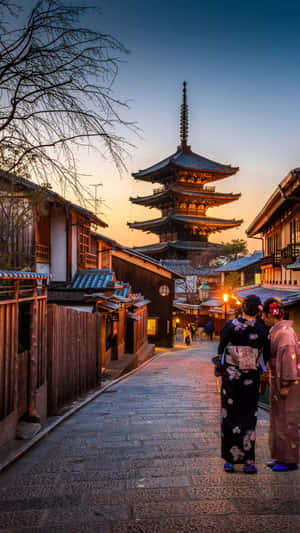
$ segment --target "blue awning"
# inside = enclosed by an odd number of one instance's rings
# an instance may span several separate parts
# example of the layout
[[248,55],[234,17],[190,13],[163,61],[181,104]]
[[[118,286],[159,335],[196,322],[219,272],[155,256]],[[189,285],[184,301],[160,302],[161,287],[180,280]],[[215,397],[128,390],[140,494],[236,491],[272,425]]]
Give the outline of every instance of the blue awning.
[[4,271],[0,270],[0,278],[9,279],[48,279],[50,276],[47,274],[33,272],[21,271]]

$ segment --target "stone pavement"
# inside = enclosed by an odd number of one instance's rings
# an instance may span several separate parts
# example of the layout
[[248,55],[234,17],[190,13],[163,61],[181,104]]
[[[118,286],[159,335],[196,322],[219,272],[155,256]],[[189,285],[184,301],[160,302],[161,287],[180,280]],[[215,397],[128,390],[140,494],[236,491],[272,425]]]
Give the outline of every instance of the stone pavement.
[[165,533],[188,532],[256,533],[281,532],[295,533],[300,531],[300,470],[277,475],[263,465],[268,459],[267,438],[268,414],[260,410],[257,443],[257,461],[259,472],[257,476],[247,476],[241,472],[230,475],[223,473],[223,463],[219,456],[219,402],[218,385],[213,375],[210,359],[217,344],[204,342],[194,348],[163,354],[133,375],[114,386],[61,425],[16,463],[0,475],[0,531],[34,532]]

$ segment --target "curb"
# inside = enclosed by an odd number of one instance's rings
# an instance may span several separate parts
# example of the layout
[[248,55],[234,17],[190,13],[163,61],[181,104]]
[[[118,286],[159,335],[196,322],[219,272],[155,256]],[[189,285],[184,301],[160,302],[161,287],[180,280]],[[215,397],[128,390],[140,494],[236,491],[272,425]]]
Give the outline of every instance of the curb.
[[48,435],[53,430],[81,409],[101,395],[108,389],[114,386],[124,380],[151,364],[152,361],[157,360],[162,357],[173,353],[171,350],[160,354],[155,355],[143,363],[138,367],[114,380],[109,383],[101,389],[93,393],[82,401],[80,404],[71,408],[65,413],[51,423],[34,436],[30,441],[25,442],[23,446],[18,450],[9,455],[8,451],[8,458],[0,463],[0,473],[6,469],[19,459],[29,450]]

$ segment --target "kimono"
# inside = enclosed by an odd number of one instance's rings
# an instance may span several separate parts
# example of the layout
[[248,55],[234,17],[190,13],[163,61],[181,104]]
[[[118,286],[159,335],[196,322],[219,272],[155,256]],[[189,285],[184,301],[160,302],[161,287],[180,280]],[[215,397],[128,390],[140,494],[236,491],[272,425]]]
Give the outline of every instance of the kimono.
[[[299,419],[300,397],[300,375],[299,371],[300,365],[300,353],[298,340],[292,325],[292,321],[282,320],[277,323],[270,329],[271,355],[269,365],[271,373],[270,380],[270,424],[269,441],[271,458],[287,464],[297,464],[299,460],[299,433],[298,429]],[[283,386],[281,381],[293,381],[293,384],[289,385],[289,391],[287,396],[280,396],[279,390]]]
[[255,319],[249,320],[242,317],[238,317],[233,320],[227,322],[222,330],[218,353],[223,356],[224,362],[222,366],[221,409],[221,455],[224,460],[232,464],[252,464],[255,460],[255,446],[259,391],[261,369],[269,355],[269,348],[268,333],[266,327]]

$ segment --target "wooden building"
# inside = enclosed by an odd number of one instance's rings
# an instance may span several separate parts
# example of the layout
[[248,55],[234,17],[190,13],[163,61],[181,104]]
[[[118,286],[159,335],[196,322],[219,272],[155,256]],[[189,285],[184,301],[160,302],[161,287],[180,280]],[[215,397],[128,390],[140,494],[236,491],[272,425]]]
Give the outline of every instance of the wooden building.
[[227,286],[230,288],[240,287],[250,285],[258,284],[260,283],[262,252],[255,252],[252,254],[247,256],[241,257],[222,266],[217,269],[221,276],[221,286]]
[[149,300],[148,309],[147,334],[150,343],[169,347],[173,345],[173,339],[172,318],[174,294],[174,287],[175,279],[183,277],[180,275],[165,267],[159,262],[136,251],[126,248],[114,240],[99,234],[95,234],[98,240],[100,250],[105,246],[110,249],[112,258],[112,268],[116,275],[117,279],[130,284],[133,292],[142,294],[145,299]]
[[[262,238],[264,249],[264,255],[261,260],[262,282],[259,293],[264,299],[270,296],[276,296],[282,299],[286,310],[286,316],[294,321],[298,336],[300,334],[300,209],[300,167],[290,171],[288,175],[282,180],[248,228],[247,233],[248,237]],[[241,297],[247,293],[247,288],[239,293]],[[251,291],[259,289],[254,287]]]
[[47,275],[25,272],[0,271],[0,410],[0,446],[15,438],[18,420],[24,415],[32,420],[44,420],[47,415],[47,363],[46,340],[46,323]]
[[295,287],[300,286],[300,271],[293,265],[300,254],[300,167],[293,170],[282,180],[264,206],[247,229],[247,233],[248,237],[262,237],[264,244],[264,256],[261,262],[262,276],[264,284],[281,286],[282,287]]
[[188,143],[188,111],[186,99],[186,85],[184,81],[183,92],[183,102],[181,108],[181,120],[180,131],[181,143],[176,152],[153,166],[133,174],[134,179],[157,184],[153,194],[141,197],[130,198],[132,203],[161,210],[161,217],[148,220],[129,223],[129,227],[156,234],[159,238],[159,243],[136,248],[136,250],[152,257],[161,258],[186,259],[210,247],[217,247],[208,241],[208,237],[212,233],[239,226],[243,220],[224,220],[206,215],[207,209],[225,204],[240,199],[240,194],[232,194],[216,192],[215,187],[207,184],[226,178],[235,174],[239,169],[210,160],[192,151]]
[[[63,282],[70,281],[78,269],[101,268],[110,268],[110,259],[104,251],[98,255],[98,244],[92,235],[91,226],[106,227],[105,223],[90,211],[67,200],[50,189],[41,187],[30,181],[2,172],[0,178],[0,256],[5,259],[6,268],[27,268],[33,271],[51,276],[51,282]],[[20,223],[15,227],[16,213],[20,214]],[[6,221],[9,212],[9,222]]]
[[180,276],[171,271],[156,261],[135,251],[124,248],[114,248],[112,254],[113,268],[119,278],[125,280],[131,284],[134,291],[141,292],[150,302],[148,308],[148,325],[147,330],[149,341],[157,345],[171,347],[173,346],[173,331],[172,320],[174,293],[174,280]]

